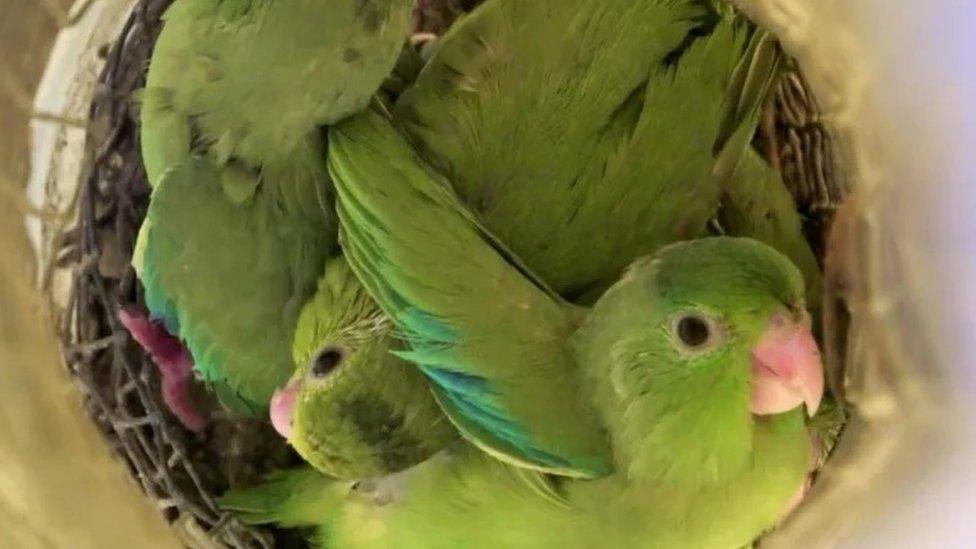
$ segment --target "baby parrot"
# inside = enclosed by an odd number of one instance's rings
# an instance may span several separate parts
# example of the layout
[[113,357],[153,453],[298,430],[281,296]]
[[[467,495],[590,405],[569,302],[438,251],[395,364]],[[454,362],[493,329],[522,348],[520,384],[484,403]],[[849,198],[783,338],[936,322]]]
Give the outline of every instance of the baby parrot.
[[311,476],[309,486],[320,506],[299,505],[274,516],[254,503],[257,495],[277,492],[270,486],[229,496],[223,505],[248,511],[251,521],[280,520],[288,514],[321,520],[319,532],[328,547],[742,547],[780,520],[804,488],[813,456],[803,414],[816,411],[823,391],[822,367],[804,306],[802,275],[785,256],[754,240],[721,237],[676,243],[634,262],[590,310],[570,305],[553,293],[463,207],[456,194],[378,114],[366,113],[331,128],[329,163],[336,186],[346,256],[366,287],[407,339],[411,350],[402,353],[429,378],[439,402],[468,440],[411,469],[364,486]]
[[[141,105],[143,158],[153,193],[132,261],[143,283],[152,322],[132,317],[122,318],[140,342],[163,341],[148,332],[164,328],[187,345],[196,373],[211,385],[225,405],[244,413],[265,414],[272,394],[293,372],[290,346],[300,308],[312,295],[327,259],[338,251],[331,193],[325,165],[325,139],[320,128],[363,109],[393,67],[406,36],[411,5],[410,0],[177,0],[166,13],[163,30],[154,50]],[[189,406],[176,406],[173,411],[189,428],[198,429],[206,422]],[[179,378],[180,383],[163,383],[178,387],[191,374],[183,363],[161,365],[162,375]],[[178,396],[166,402],[187,402]]]
[[274,426],[306,460],[320,471],[340,479],[368,479],[403,470],[425,460],[457,438],[457,432],[436,404],[421,373],[391,351],[402,350],[402,343],[395,336],[389,319],[378,307],[341,257],[329,260],[314,297],[305,305],[297,323],[293,351],[297,371],[289,383],[275,394],[271,404],[271,418]]

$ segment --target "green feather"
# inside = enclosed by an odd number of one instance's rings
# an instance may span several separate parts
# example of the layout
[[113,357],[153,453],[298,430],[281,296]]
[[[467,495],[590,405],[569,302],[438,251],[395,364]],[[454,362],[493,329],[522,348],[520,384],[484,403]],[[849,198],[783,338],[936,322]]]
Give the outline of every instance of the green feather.
[[735,70],[749,54],[749,25],[707,2],[647,0],[589,0],[551,1],[499,0],[486,3],[450,30],[415,83],[399,100],[395,118],[426,159],[450,180],[464,203],[481,216],[487,226],[556,291],[572,297],[594,287],[605,288],[631,260],[670,242],[700,235],[717,208],[720,191],[710,177],[715,160],[711,146],[720,135],[722,116],[738,98],[729,95]]
[[336,513],[342,503],[352,491],[352,483],[337,481],[309,467],[273,472],[262,484],[246,489],[235,489],[227,492],[216,501],[222,509],[233,512],[237,518],[246,524],[257,525],[276,524],[284,528],[315,527],[315,533],[311,541],[315,547],[329,548],[330,532],[329,523],[336,519]]
[[313,526],[330,520],[334,511],[327,502],[339,503],[347,494],[351,486],[350,482],[340,482],[309,468],[300,468],[273,472],[261,484],[252,488],[230,490],[218,499],[218,503],[223,509],[235,512],[236,516],[247,524],[267,524],[276,523],[288,528]]

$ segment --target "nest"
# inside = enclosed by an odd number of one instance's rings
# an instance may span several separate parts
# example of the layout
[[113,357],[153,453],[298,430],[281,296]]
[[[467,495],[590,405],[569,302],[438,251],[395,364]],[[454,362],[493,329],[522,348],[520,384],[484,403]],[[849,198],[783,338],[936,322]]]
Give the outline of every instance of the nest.
[[[132,94],[144,86],[145,69],[161,25],[160,17],[173,0],[139,0],[114,44],[101,52],[106,58],[89,112],[85,169],[81,182],[77,228],[65,236],[65,246],[71,248],[77,263],[62,332],[66,361],[85,392],[87,411],[147,496],[182,535],[188,545],[202,547],[265,548],[303,545],[301,534],[245,525],[217,507],[214,499],[230,487],[251,484],[270,469],[297,463],[297,457],[277,435],[261,422],[219,417],[205,435],[190,434],[167,412],[160,395],[158,371],[146,354],[128,338],[116,315],[121,306],[141,303],[140,287],[129,264],[136,236],[148,206],[149,190],[139,153],[137,112]],[[834,209],[846,193],[844,182],[838,179],[828,134],[820,124],[818,110],[800,74],[793,72],[780,81],[756,139],[756,145],[781,172],[805,218],[811,242],[822,258],[824,236]],[[458,15],[474,7],[480,0],[420,0],[414,14],[414,31],[419,35],[442,34]]]

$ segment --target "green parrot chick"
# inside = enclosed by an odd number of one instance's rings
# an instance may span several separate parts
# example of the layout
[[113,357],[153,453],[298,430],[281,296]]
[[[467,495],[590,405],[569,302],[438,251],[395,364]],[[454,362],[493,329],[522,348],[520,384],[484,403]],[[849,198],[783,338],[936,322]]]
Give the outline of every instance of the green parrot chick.
[[271,402],[271,416],[274,426],[310,464],[332,477],[346,479],[374,478],[398,471],[423,461],[457,438],[457,433],[435,402],[421,373],[391,352],[399,347],[388,318],[378,308],[341,257],[330,260],[314,297],[305,306],[299,318],[294,343],[295,375],[284,388],[276,392]]

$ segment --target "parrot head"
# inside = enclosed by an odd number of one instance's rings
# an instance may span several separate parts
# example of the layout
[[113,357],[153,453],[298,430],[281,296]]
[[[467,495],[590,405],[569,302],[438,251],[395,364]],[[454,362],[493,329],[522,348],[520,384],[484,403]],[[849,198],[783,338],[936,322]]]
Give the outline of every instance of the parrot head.
[[389,321],[375,306],[345,263],[341,259],[330,261],[315,296],[304,306],[297,325],[293,348],[296,370],[290,381],[273,395],[270,407],[272,424],[312,466],[335,478],[354,479],[378,477],[407,468],[426,459],[455,438],[455,431],[437,406],[422,376],[416,369],[392,353],[398,345]]
[[674,244],[632,265],[624,277],[601,297],[573,340],[598,406],[613,435],[617,465],[629,475],[721,481],[749,464],[756,429],[770,422],[784,422],[803,430],[803,412],[813,415],[823,394],[823,370],[805,306],[802,275],[786,257],[755,240],[719,237]]

